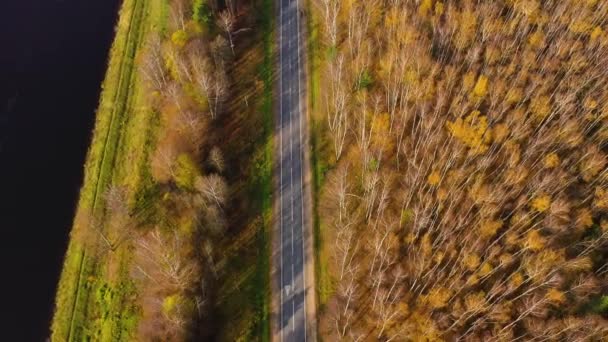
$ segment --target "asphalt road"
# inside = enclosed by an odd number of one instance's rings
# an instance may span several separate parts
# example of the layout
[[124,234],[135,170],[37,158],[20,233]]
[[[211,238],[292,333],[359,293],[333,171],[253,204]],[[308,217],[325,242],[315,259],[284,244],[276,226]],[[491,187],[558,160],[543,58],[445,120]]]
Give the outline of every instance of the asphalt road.
[[301,103],[302,95],[301,83],[302,79],[301,49],[299,0],[280,0],[279,17],[279,70],[280,75],[279,86],[280,95],[279,126],[279,153],[280,187],[279,191],[280,211],[280,286],[280,341],[307,341],[306,292],[304,241],[306,218],[304,214],[304,153],[303,124],[304,116]]

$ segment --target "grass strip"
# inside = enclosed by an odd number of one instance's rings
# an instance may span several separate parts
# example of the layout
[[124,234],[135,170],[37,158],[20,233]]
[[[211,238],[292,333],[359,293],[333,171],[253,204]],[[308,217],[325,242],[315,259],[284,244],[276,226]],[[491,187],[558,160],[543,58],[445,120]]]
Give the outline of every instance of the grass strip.
[[310,160],[312,168],[313,184],[313,224],[316,285],[317,293],[317,302],[319,306],[319,310],[323,310],[332,292],[331,279],[328,269],[321,223],[318,206],[320,191],[322,187],[325,173],[328,167],[328,163],[323,158],[321,148],[322,143],[320,139],[322,134],[321,127],[317,117],[317,112],[319,108],[320,80],[320,43],[319,30],[313,6],[310,0],[307,3],[307,22],[308,68],[310,119],[310,135],[311,151]]
[[[107,73],[103,84],[93,137],[85,166],[85,176],[77,210],[87,209],[100,213],[102,206],[98,198],[112,177],[117,145],[121,134],[127,103],[131,94],[131,80],[135,64],[134,60],[141,35],[141,27],[143,26],[146,0],[125,0],[120,12],[117,33],[111,49]],[[81,340],[87,332],[85,328],[87,309],[91,287],[89,276],[95,268],[93,259],[89,256],[81,242],[75,240],[72,234],[58,288],[56,300],[56,309],[51,328],[53,341],[64,341]]]
[[263,43],[264,57],[262,69],[263,91],[262,113],[263,117],[263,135],[264,147],[262,168],[257,171],[261,174],[259,188],[263,221],[261,229],[257,233],[257,244],[260,251],[256,266],[257,270],[255,283],[260,295],[256,300],[257,322],[256,330],[260,341],[270,341],[271,336],[270,327],[270,302],[271,298],[270,279],[270,248],[272,220],[272,197],[273,131],[274,122],[273,97],[274,81],[273,83],[274,41],[273,0],[263,0],[260,19],[263,33]]

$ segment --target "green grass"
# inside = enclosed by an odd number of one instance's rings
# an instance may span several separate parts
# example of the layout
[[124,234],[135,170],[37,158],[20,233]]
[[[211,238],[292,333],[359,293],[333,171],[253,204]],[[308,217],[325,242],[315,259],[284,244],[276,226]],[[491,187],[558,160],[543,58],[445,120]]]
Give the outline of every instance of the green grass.
[[332,292],[332,281],[327,264],[327,259],[322,230],[322,226],[318,209],[319,196],[324,180],[325,174],[329,168],[328,163],[324,157],[323,153],[322,128],[318,119],[320,84],[320,73],[319,66],[321,62],[320,55],[321,48],[319,37],[319,30],[315,15],[310,0],[307,4],[308,10],[307,23],[308,41],[309,90],[310,122],[311,160],[313,183],[313,206],[314,244],[316,285],[319,308],[322,311]]
[[[273,113],[274,65],[273,0],[261,0],[254,10],[257,32],[241,41],[238,46],[244,46],[237,55],[239,59],[234,68],[232,77],[236,80],[236,93],[232,101],[232,110],[221,125],[226,130],[220,139],[230,141],[226,147],[241,166],[241,170],[234,175],[231,185],[236,192],[237,202],[243,208],[230,213],[234,221],[231,233],[224,243],[222,254],[223,274],[219,280],[218,299],[215,305],[217,341],[270,341],[271,336],[270,327],[270,246],[273,221],[272,217],[274,112]],[[252,100],[247,106],[240,96],[246,96]],[[234,126],[238,133],[230,130]]]
[[[116,36],[111,49],[108,66],[102,89],[95,127],[85,166],[85,176],[77,210],[90,210],[101,215],[104,207],[101,196],[109,184],[119,180],[124,164],[116,162],[142,140],[131,140],[131,136],[125,132],[129,126],[129,117],[140,104],[141,100],[138,94],[141,90],[136,83],[136,56],[149,29],[160,29],[161,16],[164,0],[147,1],[143,0],[125,0],[121,8]],[[51,329],[53,341],[71,341],[91,338],[95,340],[122,340],[114,333],[124,329],[106,325],[108,317],[119,317],[122,325],[133,328],[134,314],[121,318],[122,312],[114,312],[110,315],[106,312],[115,311],[116,307],[104,308],[106,304],[118,301],[126,291],[128,284],[119,283],[110,300],[101,302],[92,293],[101,286],[103,275],[97,261],[76,236],[74,227],[73,232],[66,255],[56,297],[56,307]],[[125,134],[130,136],[123,140]]]
[[[96,121],[95,131],[85,167],[85,178],[80,198],[79,207],[98,211],[97,190],[106,185],[110,176],[106,174],[112,170],[104,167],[104,160],[113,159],[115,149],[114,142],[118,133],[116,103],[121,100],[120,87],[125,77],[131,77],[127,70],[129,46],[133,36],[132,31],[133,21],[141,10],[142,0],[124,1],[119,20],[117,35],[110,54],[110,61],[104,84]],[[86,303],[91,284],[84,278],[93,269],[93,261],[79,241],[71,239],[57,293],[56,310],[52,326],[52,340],[76,340],[80,338],[82,323],[86,314]]]
[[273,100],[274,41],[273,22],[273,0],[263,0],[261,9],[258,15],[263,34],[263,62],[260,68],[260,77],[263,82],[263,97],[261,106],[262,120],[262,135],[260,139],[260,148],[259,153],[255,160],[255,166],[249,186],[250,195],[259,206],[259,211],[262,219],[256,232],[255,239],[258,251],[253,282],[253,287],[255,314],[253,333],[247,340],[270,341],[271,336],[270,327],[270,300],[271,296],[270,281],[270,246],[272,226],[272,211],[273,203],[272,199],[273,161],[273,126],[274,121]]
[[273,124],[274,120],[273,105],[273,71],[274,57],[273,0],[263,0],[262,6],[261,19],[263,34],[264,58],[262,76],[264,85],[263,92],[264,96],[262,112],[263,116],[264,161],[259,171],[262,176],[259,183],[260,195],[262,203],[263,230],[258,232],[257,242],[261,252],[257,264],[256,288],[261,295],[256,302],[259,319],[257,330],[261,341],[270,341],[271,334],[270,329],[270,273],[270,241],[272,222],[272,193],[273,137]]

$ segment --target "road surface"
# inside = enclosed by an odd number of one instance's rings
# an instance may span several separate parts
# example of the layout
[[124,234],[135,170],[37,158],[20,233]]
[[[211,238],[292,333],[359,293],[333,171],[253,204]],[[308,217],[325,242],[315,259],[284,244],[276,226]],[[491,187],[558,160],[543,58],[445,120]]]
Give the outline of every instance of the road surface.
[[279,323],[278,330],[280,341],[305,341],[311,337],[307,330],[306,296],[315,296],[307,291],[305,245],[308,221],[305,211],[305,202],[307,198],[304,181],[305,175],[304,169],[306,164],[304,159],[306,146],[305,139],[305,120],[301,100],[303,96],[301,87],[302,81],[301,47],[300,26],[300,0],[279,0],[279,89],[280,95],[278,116],[279,144],[278,148],[280,187],[278,196],[280,215],[279,224],[280,246],[280,259],[278,272],[280,277]]

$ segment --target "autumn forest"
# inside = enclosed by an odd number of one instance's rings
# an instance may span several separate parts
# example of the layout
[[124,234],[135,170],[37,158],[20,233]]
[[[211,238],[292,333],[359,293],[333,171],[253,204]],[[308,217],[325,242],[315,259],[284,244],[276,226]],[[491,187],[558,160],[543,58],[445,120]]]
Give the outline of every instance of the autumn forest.
[[452,1],[420,0],[313,0],[314,30],[318,30],[317,67],[323,75],[315,118],[318,125],[321,178],[318,208],[322,246],[321,259],[328,275],[319,275],[320,334],[325,340],[438,341],[599,341],[608,338],[608,72],[608,3],[601,1],[548,0]]
[[82,186],[57,288],[49,339],[53,341],[468,341],[607,341],[608,333],[608,1],[591,0],[123,0],[121,4],[84,170]]

